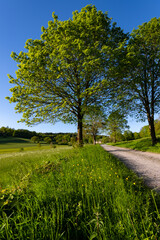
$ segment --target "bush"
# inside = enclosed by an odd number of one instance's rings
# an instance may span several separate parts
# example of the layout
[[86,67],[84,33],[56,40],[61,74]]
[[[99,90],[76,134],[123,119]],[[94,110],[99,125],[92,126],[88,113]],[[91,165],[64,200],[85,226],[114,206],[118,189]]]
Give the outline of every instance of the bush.
[[19,149],[19,152],[23,152],[24,150],[23,146],[22,148]]
[[38,142],[37,146],[40,148],[41,146],[42,145]]
[[53,145],[52,141],[50,144],[51,149],[52,148],[56,148],[56,145]]

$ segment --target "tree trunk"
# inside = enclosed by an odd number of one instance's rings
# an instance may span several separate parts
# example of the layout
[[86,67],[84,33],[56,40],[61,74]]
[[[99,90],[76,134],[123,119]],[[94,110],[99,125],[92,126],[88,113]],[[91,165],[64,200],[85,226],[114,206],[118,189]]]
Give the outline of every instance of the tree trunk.
[[78,146],[81,147],[83,146],[83,122],[82,124],[83,116],[80,114],[78,114],[78,137],[77,138]]
[[148,117],[149,128],[152,142],[152,146],[154,146],[157,142],[157,140],[155,132],[154,119],[152,117]]
[[116,137],[116,131],[115,129],[114,136],[114,142],[115,144],[117,140]]
[[97,135],[93,134],[93,144],[96,145],[96,136]]

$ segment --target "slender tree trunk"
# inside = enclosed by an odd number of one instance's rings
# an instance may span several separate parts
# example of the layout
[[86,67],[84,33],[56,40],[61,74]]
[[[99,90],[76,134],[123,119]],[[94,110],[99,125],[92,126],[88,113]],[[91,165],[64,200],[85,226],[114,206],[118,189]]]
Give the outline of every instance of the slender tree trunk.
[[97,135],[93,134],[93,144],[96,145],[96,136]]
[[114,142],[115,144],[117,140],[116,137],[116,131],[115,129],[114,136]]
[[154,146],[157,142],[156,134],[155,133],[154,118],[149,116],[148,119],[150,133],[152,142],[152,146]]
[[151,114],[150,125],[149,125],[152,141],[152,146],[154,146],[157,142],[156,134],[155,133],[154,118],[154,109],[155,93],[155,82],[154,71],[151,78],[152,87],[152,91],[151,106]]
[[150,133],[152,142],[152,146],[154,146],[157,142],[156,134],[155,133],[154,118],[154,87],[152,87],[152,96],[151,105],[151,109],[149,106],[148,93],[146,90],[146,99],[147,99],[145,103],[145,107],[147,114],[147,115],[149,126]]
[[83,117],[79,112],[78,117],[78,130],[77,128],[78,132],[78,135],[77,140],[79,147],[82,147],[83,145],[83,124],[82,119],[83,121]]

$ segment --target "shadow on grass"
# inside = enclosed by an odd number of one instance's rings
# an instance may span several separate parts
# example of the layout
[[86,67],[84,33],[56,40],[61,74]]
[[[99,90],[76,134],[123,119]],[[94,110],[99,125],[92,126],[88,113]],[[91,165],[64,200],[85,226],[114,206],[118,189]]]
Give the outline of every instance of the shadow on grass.
[[16,143],[30,143],[30,140],[28,139],[17,138],[16,136],[16,138],[12,137],[0,137],[0,144]]

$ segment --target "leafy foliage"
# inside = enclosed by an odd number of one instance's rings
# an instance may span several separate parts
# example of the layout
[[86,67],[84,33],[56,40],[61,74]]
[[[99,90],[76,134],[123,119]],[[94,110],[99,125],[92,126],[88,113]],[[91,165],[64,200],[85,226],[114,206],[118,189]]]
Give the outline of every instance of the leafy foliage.
[[39,123],[43,121],[53,123],[58,120],[65,122],[76,122],[78,126],[78,139],[80,146],[83,142],[82,129],[82,121],[85,114],[89,107],[94,106],[100,106],[106,96],[102,94],[103,79],[109,77],[109,73],[112,65],[118,65],[116,58],[117,51],[126,36],[120,28],[116,27],[116,24],[111,25],[111,19],[105,14],[97,10],[95,6],[89,5],[81,9],[81,12],[75,11],[73,14],[73,18],[65,21],[59,21],[57,16],[53,13],[53,21],[49,21],[47,28],[42,27],[42,34],[40,40],[35,40],[29,39],[26,43],[25,47],[28,52],[20,52],[19,55],[12,53],[12,57],[18,64],[18,69],[16,72],[16,79],[9,75],[10,83],[15,85],[11,90],[12,96],[9,100],[16,103],[16,111],[23,114],[21,121],[29,125]]
[[31,139],[31,141],[35,143],[39,143],[40,140],[38,136],[33,136]]
[[106,130],[109,132],[110,138],[113,138],[113,141],[116,142],[118,138],[119,135],[122,135],[122,131],[126,129],[127,128],[129,128],[127,124],[127,120],[125,119],[125,115],[118,110],[114,110],[116,111],[112,111],[109,116],[106,123]]
[[137,113],[137,117],[141,118],[143,120],[147,117],[149,125],[151,137],[152,137],[152,144],[156,144],[156,140],[154,124],[154,114],[159,112],[160,96],[160,52],[160,18],[154,18],[147,23],[142,24],[137,30],[133,30],[127,48],[127,67],[128,75],[125,79],[124,84],[128,90],[127,97],[130,102],[131,109]]
[[96,108],[92,108],[92,112],[91,110],[88,115],[85,116],[84,120],[84,124],[83,124],[84,126],[85,134],[87,134],[91,135],[93,139],[93,143],[96,144],[97,136],[101,131],[105,129],[106,120],[106,116],[105,115],[101,110]]
[[49,137],[45,137],[44,140],[46,143],[50,144],[52,141],[53,140]]

